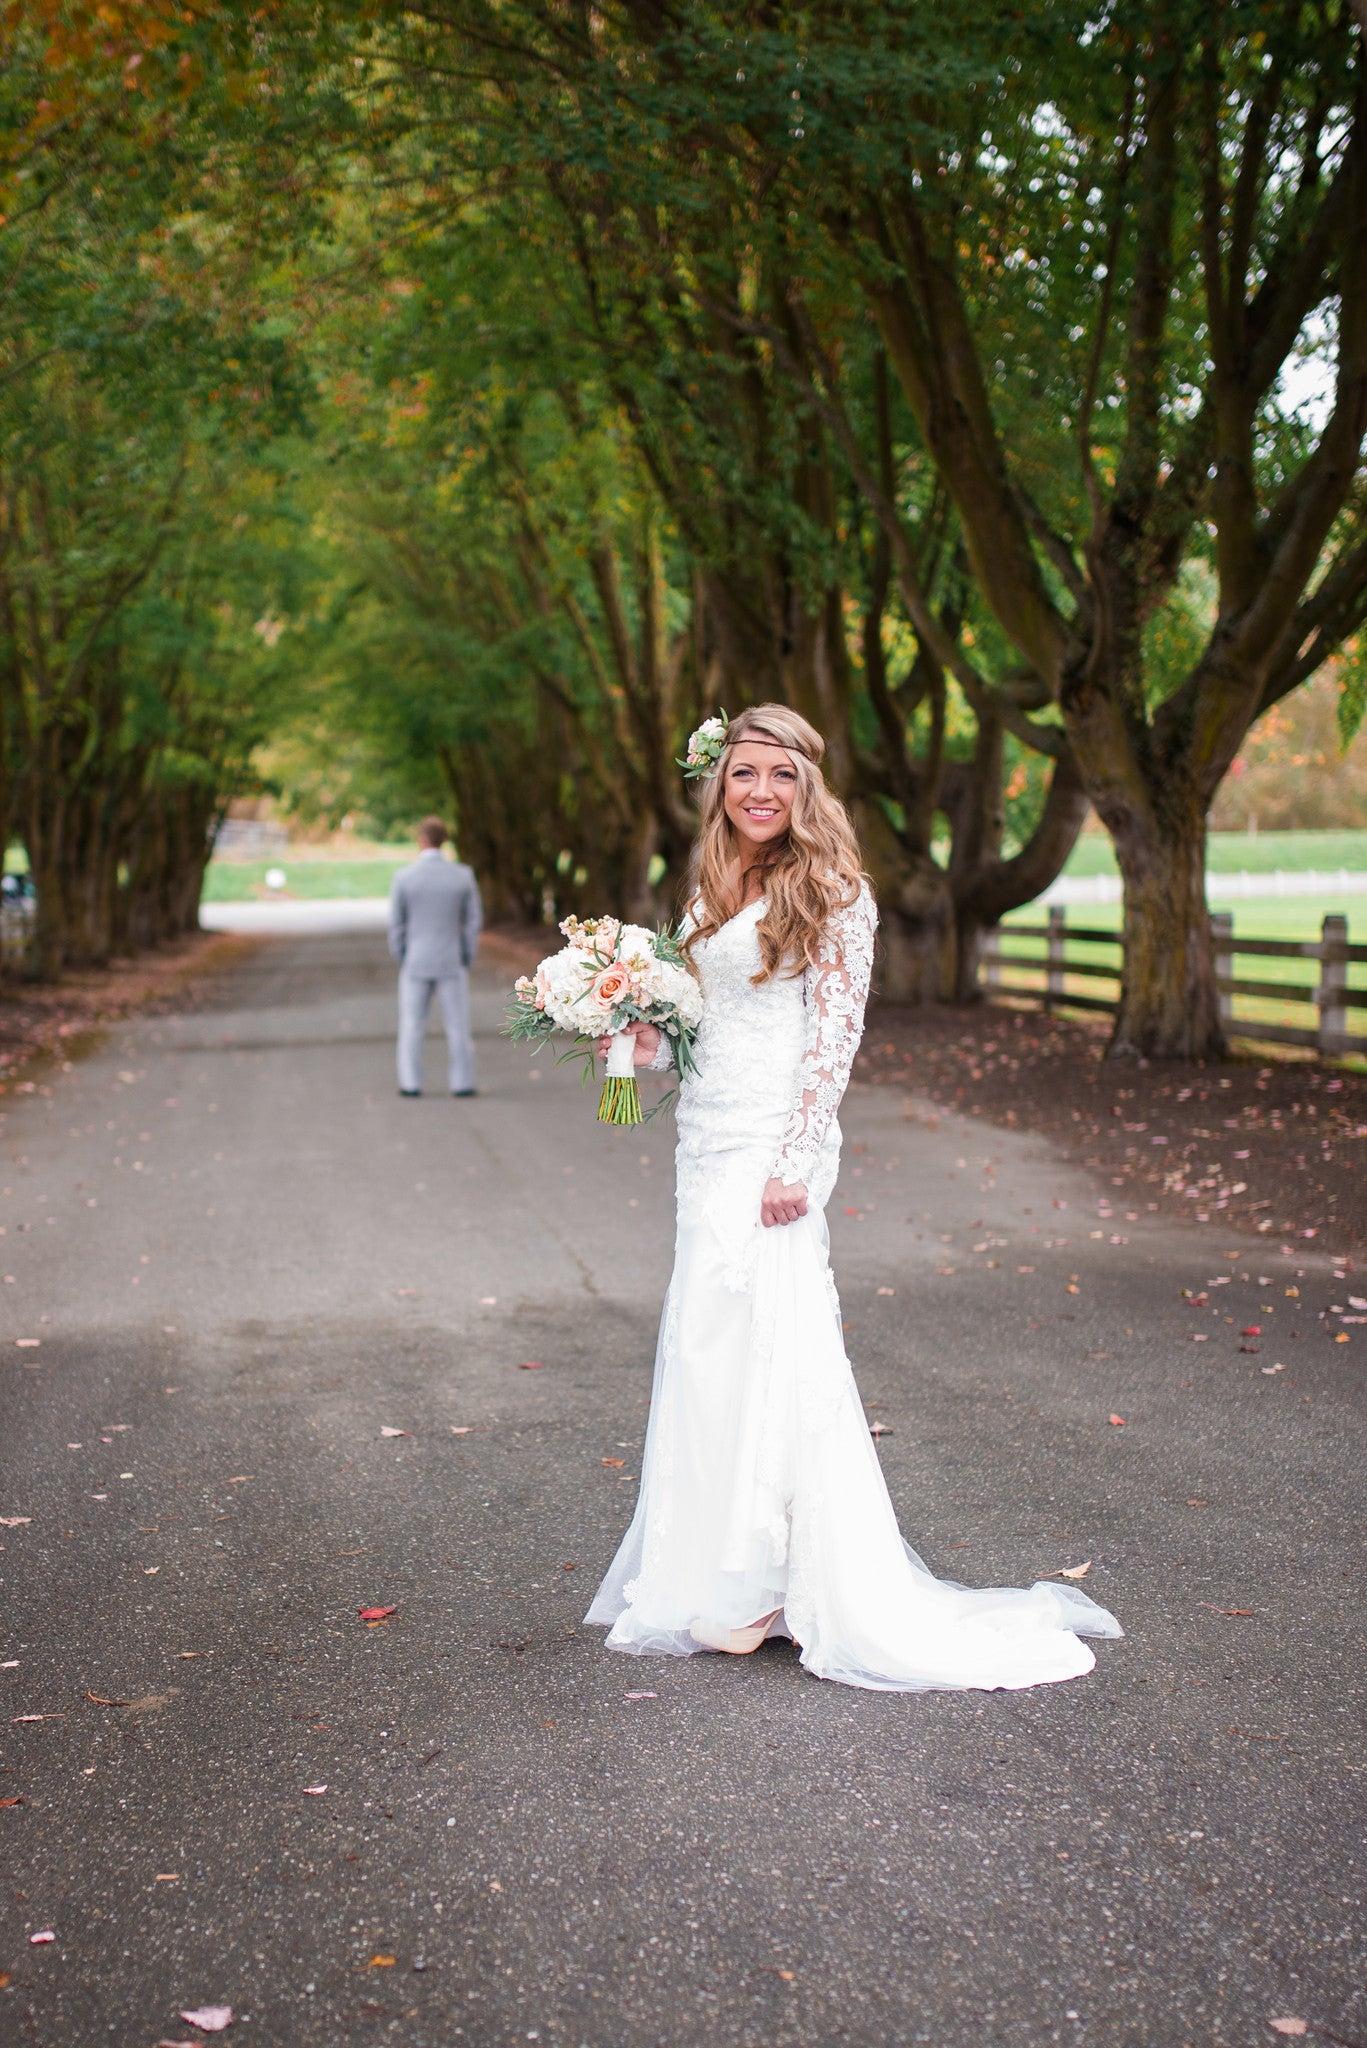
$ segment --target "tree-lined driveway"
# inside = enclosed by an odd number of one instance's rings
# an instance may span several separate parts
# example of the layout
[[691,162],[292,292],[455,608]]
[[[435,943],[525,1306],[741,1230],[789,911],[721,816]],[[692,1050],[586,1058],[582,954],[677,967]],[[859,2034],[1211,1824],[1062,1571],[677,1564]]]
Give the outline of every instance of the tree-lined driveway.
[[1016,1695],[872,1695],[809,1680],[779,1645],[750,1660],[610,1657],[579,1620],[632,1508],[672,1222],[671,1127],[601,1131],[575,1076],[498,1039],[504,975],[478,977],[480,1098],[396,1098],[391,973],[375,934],[276,940],[225,980],[208,1010],[121,1025],[93,1056],[7,1103],[3,1135],[3,1764],[0,2037],[50,2048],[187,2039],[178,2010],[230,2003],[234,2037],[263,2044],[756,2044],[1256,2043],[1276,2018],[1305,2019],[1311,2039],[1362,2041],[1361,1352],[1317,1319],[1346,1293],[1325,1258],[1098,1213],[1088,1182],[1034,1139],[973,1128],[890,1084],[854,1090],[831,1233],[851,1348],[905,1530],[938,1571],[983,1585],[1077,1568],[1128,1629],[1083,1682]]

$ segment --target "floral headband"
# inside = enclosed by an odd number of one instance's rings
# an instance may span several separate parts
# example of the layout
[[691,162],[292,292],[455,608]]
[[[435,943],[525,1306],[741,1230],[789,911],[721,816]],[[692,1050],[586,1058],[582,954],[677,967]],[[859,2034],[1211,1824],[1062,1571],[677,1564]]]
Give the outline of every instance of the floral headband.
[[[676,762],[685,770],[685,780],[708,779],[716,772],[722,754],[730,741],[730,720],[724,708],[718,714],[705,720],[690,736],[686,756]],[[805,748],[757,735],[753,736],[754,744],[783,746],[807,759],[812,758]]]
[[715,772],[728,738],[729,717],[723,708],[718,715],[708,718],[690,735],[686,756],[676,762],[685,770],[685,780],[710,778]]

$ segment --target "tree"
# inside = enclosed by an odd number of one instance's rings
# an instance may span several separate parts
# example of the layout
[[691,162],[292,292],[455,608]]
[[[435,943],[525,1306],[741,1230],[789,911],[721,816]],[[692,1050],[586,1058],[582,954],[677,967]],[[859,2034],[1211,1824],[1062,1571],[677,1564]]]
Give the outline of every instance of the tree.
[[[1086,791],[1114,838],[1125,884],[1125,973],[1113,1052],[1216,1057],[1223,1048],[1204,894],[1205,822],[1210,803],[1252,720],[1309,677],[1367,614],[1362,453],[1367,424],[1367,133],[1362,42],[1339,4],[1186,6],[1151,0],[1090,20],[1053,7],[1016,18],[994,83],[915,102],[911,123],[884,101],[875,142],[850,155],[857,109],[830,90],[831,144],[849,171],[823,215],[850,257],[937,472],[955,501],[977,587],[1023,663],[1059,708]],[[1023,338],[1017,361],[1056,428],[1052,463],[1027,469],[1004,436],[997,388],[1012,381],[1006,350]],[[1216,597],[1191,660],[1175,674],[1155,662],[1155,640],[1190,571],[1209,564]],[[1320,423],[1297,416],[1283,383],[1290,365],[1334,338],[1334,393]],[[822,63],[813,56],[808,89],[821,104]],[[971,32],[1002,25],[979,13]]]
[[[824,259],[762,197],[768,171],[752,146],[709,152],[711,111],[699,115],[698,133],[662,131],[660,108],[678,120],[669,77],[636,95],[630,45],[539,10],[471,7],[401,30],[391,60],[421,140],[423,238],[481,249],[479,263],[498,273],[500,251],[519,250],[518,286],[542,313],[550,305],[559,344],[595,355],[608,400],[630,424],[646,471],[693,566],[693,639],[706,694],[735,705],[778,694],[813,718],[828,735],[833,781],[860,815],[885,914],[885,984],[902,996],[974,992],[979,934],[1056,875],[1084,818],[1085,801],[1059,725],[1007,713],[986,695],[963,644],[981,607],[965,575],[952,502],[920,460],[911,421],[889,390],[885,361],[869,321],[850,323],[838,288],[824,295],[836,340],[821,342],[821,391],[805,351],[810,309],[797,310],[805,270]],[[1020,747],[1037,749],[1058,765],[1028,848],[1003,858],[1003,785]],[[890,662],[883,638],[897,640],[910,560],[934,586],[924,601],[964,628],[952,670],[922,633],[906,658]],[[860,467],[885,475],[893,542],[851,486]],[[946,824],[952,844],[947,870],[931,849]],[[829,369],[837,348],[850,368],[837,391]],[[481,333],[498,351],[508,330],[486,323]],[[400,121],[388,176],[409,145]],[[448,202],[434,226],[433,189]],[[474,85],[451,93],[456,71]]]
[[[924,653],[1006,721],[1061,722],[1074,773],[1114,837],[1126,887],[1126,973],[1114,1052],[1214,1056],[1222,1046],[1203,886],[1205,814],[1251,720],[1316,670],[1367,611],[1361,456],[1367,413],[1367,200],[1361,39],[1342,0],[1286,7],[1277,0],[1123,0],[1101,12],[1055,5],[961,8],[952,40],[925,0],[895,0],[855,20],[843,6],[665,9],[641,0],[608,18],[470,3],[447,12],[493,102],[539,75],[538,117],[559,106],[582,187],[610,189],[597,211],[575,196],[580,220],[636,216],[636,264],[670,205],[715,230],[710,194],[748,194],[744,219],[762,256],[796,220],[811,264],[843,276],[874,322],[928,464],[951,502],[972,587],[1008,651],[998,675],[963,674],[970,607],[944,617],[897,534],[903,515],[876,464],[844,450],[891,546],[900,590]],[[1166,621],[1209,568],[1215,598],[1184,668],[1165,663]],[[1322,420],[1298,412],[1286,380],[1293,364],[1333,350],[1337,383]],[[669,319],[699,284],[671,244],[672,292],[648,264],[636,289]],[[792,312],[757,304],[739,288],[734,311],[780,335]],[[835,432],[833,380],[811,350],[805,373]],[[423,33],[409,75],[431,65]]]

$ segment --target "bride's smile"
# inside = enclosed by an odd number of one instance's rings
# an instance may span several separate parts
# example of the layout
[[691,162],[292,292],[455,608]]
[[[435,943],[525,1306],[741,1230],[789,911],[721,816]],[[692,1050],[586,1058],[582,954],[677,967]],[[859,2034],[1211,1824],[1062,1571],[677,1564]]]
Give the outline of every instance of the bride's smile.
[[754,900],[761,891],[757,870],[765,851],[787,836],[799,776],[791,756],[778,744],[743,739],[729,747],[725,758],[723,793],[724,810],[739,840],[741,901]]

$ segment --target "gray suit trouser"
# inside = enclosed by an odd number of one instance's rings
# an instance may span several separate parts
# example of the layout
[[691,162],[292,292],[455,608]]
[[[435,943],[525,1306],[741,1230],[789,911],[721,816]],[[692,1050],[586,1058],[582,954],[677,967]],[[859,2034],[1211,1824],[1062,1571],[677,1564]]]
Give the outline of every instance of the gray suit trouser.
[[401,971],[399,977],[399,1018],[397,1048],[398,1084],[403,1091],[421,1091],[423,1078],[423,1045],[430,1003],[434,990],[439,1002],[448,1044],[449,1084],[452,1091],[469,1090],[475,1087],[473,1048],[469,1012],[468,973],[465,969],[439,979],[426,979]]

